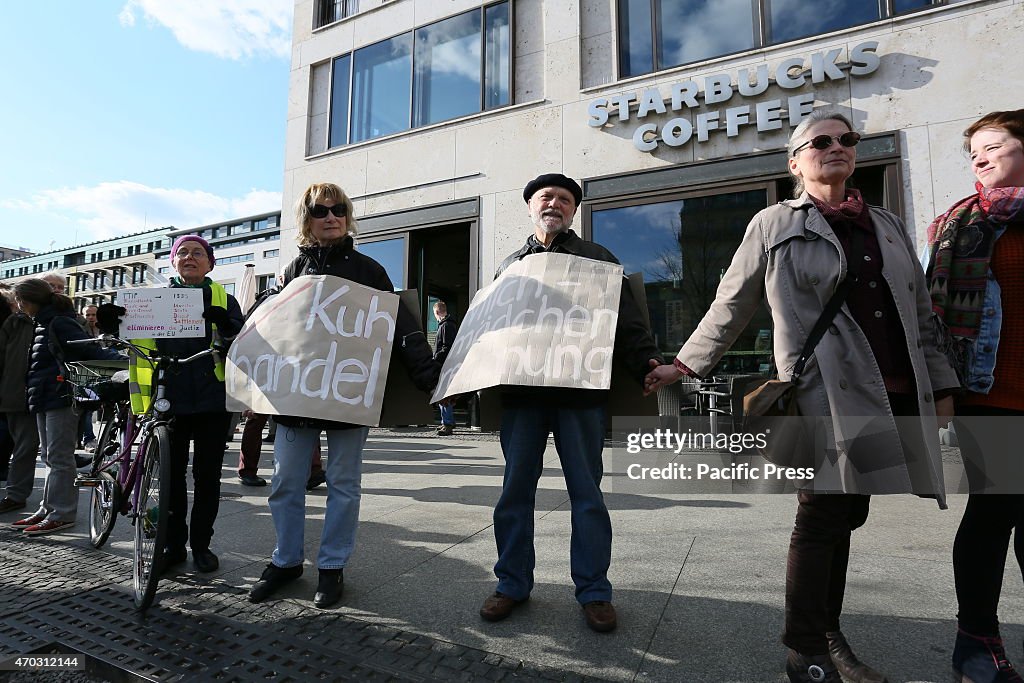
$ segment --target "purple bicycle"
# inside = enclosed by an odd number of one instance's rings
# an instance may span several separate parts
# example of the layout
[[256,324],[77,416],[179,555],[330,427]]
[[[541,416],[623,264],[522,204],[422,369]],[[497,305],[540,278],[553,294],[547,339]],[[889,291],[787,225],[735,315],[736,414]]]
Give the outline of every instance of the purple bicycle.
[[[166,371],[175,366],[189,363],[218,351],[211,348],[182,359],[159,355],[116,337],[106,335],[95,339],[74,341],[69,344],[101,343],[126,350],[141,361],[150,363],[154,369],[153,399],[145,413],[133,414],[130,404],[128,372],[95,384],[90,389],[106,413],[89,472],[78,476],[75,485],[91,489],[89,524],[91,544],[97,548],[102,547],[109,537],[119,514],[129,518],[134,527],[133,576],[134,601],[138,610],[145,610],[152,604],[163,567],[163,552],[166,540],[171,471],[169,422],[172,418],[170,401],[166,397]],[[87,368],[91,363],[79,363]]]

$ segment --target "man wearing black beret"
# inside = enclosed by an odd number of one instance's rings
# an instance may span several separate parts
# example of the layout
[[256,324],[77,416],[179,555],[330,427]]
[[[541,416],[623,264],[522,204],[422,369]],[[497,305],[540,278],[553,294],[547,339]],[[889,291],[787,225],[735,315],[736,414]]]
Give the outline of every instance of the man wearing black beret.
[[[486,599],[479,613],[486,621],[501,621],[528,598],[532,588],[535,561],[533,532],[535,496],[549,433],[553,433],[571,503],[571,573],[588,627],[600,632],[612,631],[617,623],[607,572],[610,564],[612,533],[610,519],[600,488],[603,472],[602,455],[607,418],[608,390],[506,386],[502,388],[501,444],[506,463],[502,493],[493,515],[498,558],[494,571],[498,579],[497,591]],[[523,194],[534,229],[526,244],[502,262],[495,277],[514,262],[536,253],[557,252],[618,264],[616,257],[602,246],[581,239],[570,227],[584,194],[577,182],[559,173],[543,174],[526,185]],[[623,277],[615,338],[615,356],[633,372],[640,391],[645,374],[664,361],[627,283]]]

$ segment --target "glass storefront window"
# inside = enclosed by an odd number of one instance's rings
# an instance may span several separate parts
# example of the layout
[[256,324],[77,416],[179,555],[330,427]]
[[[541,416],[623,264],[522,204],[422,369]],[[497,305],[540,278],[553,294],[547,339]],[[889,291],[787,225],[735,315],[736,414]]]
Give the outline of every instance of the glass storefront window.
[[[604,209],[594,208],[591,217],[593,239],[611,250],[623,264],[626,273],[642,272],[653,331],[659,347],[668,358],[674,357],[710,307],[721,279],[729,265],[751,218],[768,204],[768,190],[761,188]],[[771,368],[771,318],[766,307],[762,306],[712,374],[767,373]]]
[[749,0],[655,0],[659,18],[656,23],[658,31],[657,55],[658,69],[666,68],[754,48],[754,17]]
[[353,76],[351,141],[356,142],[409,129],[410,99],[410,84],[412,61],[412,32],[362,48],[354,53]]
[[357,250],[372,258],[382,265],[390,278],[396,291],[405,289],[405,237],[399,237],[369,242],[357,242]]
[[481,78],[481,10],[477,9],[418,29],[415,33],[414,115],[413,126],[422,126],[476,112],[480,110]]
[[804,0],[769,0],[769,17],[771,42],[778,43],[832,31],[873,21],[881,18],[879,4],[873,1],[857,0],[827,0],[815,2]]

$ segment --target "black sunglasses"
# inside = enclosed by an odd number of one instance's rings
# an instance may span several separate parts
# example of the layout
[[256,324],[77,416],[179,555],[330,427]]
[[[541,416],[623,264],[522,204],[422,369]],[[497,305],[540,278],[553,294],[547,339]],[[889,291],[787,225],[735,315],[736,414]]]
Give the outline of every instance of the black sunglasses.
[[335,217],[345,217],[347,214],[346,204],[340,203],[330,207],[319,204],[314,204],[309,210],[310,215],[315,218],[320,219],[325,218],[330,211]]
[[811,146],[818,150],[825,150],[832,146],[834,140],[839,142],[842,146],[847,148],[856,146],[861,139],[861,135],[855,131],[850,131],[838,136],[833,136],[825,134],[816,136],[804,142],[793,151],[793,156],[806,147]]

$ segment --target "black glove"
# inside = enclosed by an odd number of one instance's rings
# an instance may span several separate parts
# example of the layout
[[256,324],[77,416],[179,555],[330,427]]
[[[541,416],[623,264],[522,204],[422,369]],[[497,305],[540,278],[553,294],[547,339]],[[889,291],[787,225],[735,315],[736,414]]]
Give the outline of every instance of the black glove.
[[119,326],[121,321],[120,317],[126,313],[126,308],[110,303],[104,303],[97,308],[97,327],[106,334],[118,336]]
[[231,326],[229,316],[226,309],[216,306],[210,306],[203,311],[203,317],[210,322],[217,325],[218,329],[223,333]]

